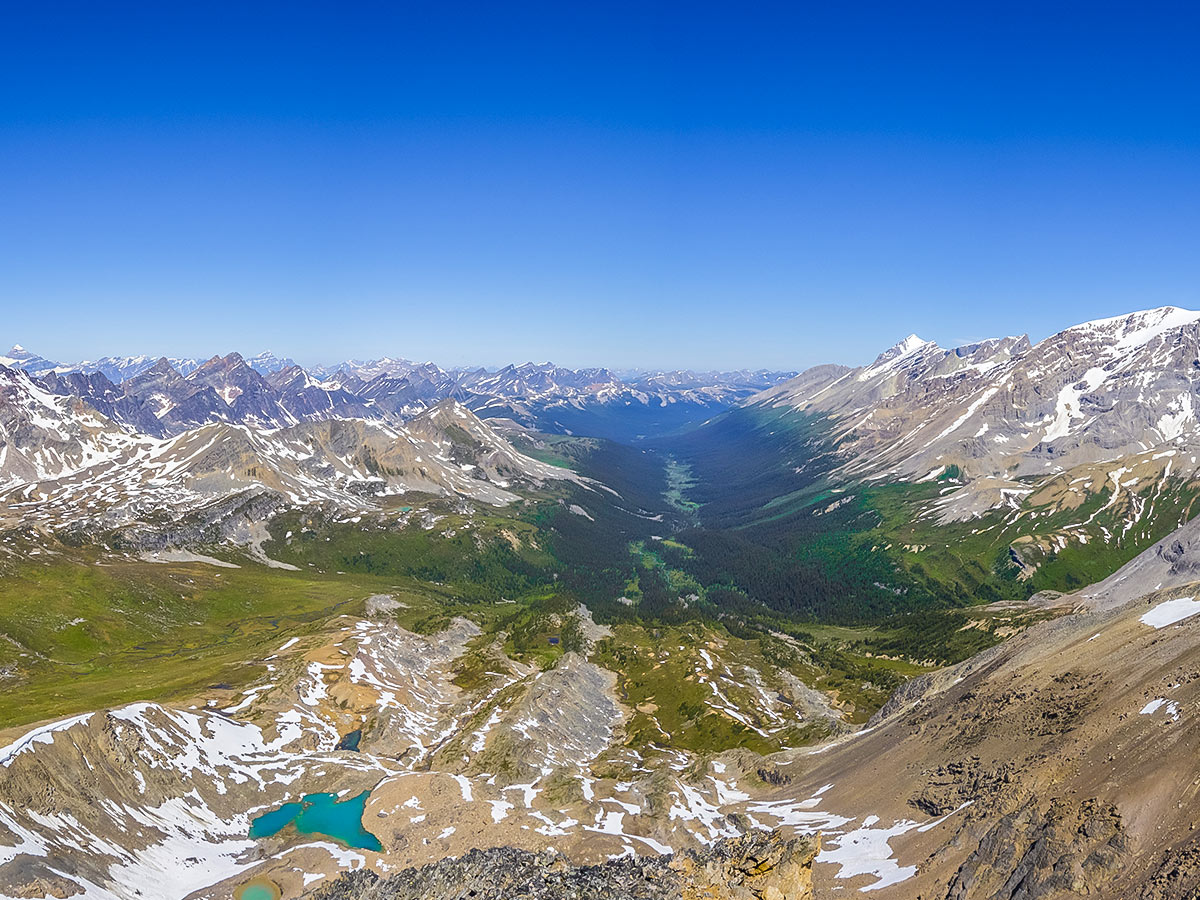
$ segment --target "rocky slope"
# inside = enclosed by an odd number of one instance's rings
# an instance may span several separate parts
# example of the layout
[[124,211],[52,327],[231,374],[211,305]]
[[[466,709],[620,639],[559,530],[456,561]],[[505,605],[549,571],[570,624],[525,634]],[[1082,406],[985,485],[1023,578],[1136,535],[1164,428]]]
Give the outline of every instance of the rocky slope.
[[[888,844],[914,867],[903,884],[881,890],[879,896],[943,898],[1192,897],[1200,884],[1193,817],[1200,778],[1193,751],[1200,732],[1200,655],[1195,635],[1200,623],[1194,567],[1199,561],[1189,525],[1185,532],[1155,546],[1103,586],[1059,599],[1071,613],[1030,629],[973,660],[908,685],[863,735],[825,752],[795,757],[789,763],[799,785],[830,784],[822,799],[851,814],[869,809],[884,820],[951,815],[938,834],[898,827]],[[818,897],[831,888],[817,865]]]
[[47,390],[20,370],[0,366],[0,485],[9,488],[83,469],[89,466],[110,463],[130,452],[137,442],[136,438],[77,398],[55,394]]
[[[253,878],[293,897],[320,890],[330,897],[526,895],[771,897],[836,897],[859,891],[895,898],[1050,900],[1076,896],[1186,898],[1200,890],[1200,843],[1193,826],[1200,781],[1194,750],[1200,737],[1200,530],[1184,505],[1170,507],[1172,533],[1097,585],[1005,605],[1047,619],[960,665],[909,680],[864,729],[849,728],[837,690],[822,695],[792,675],[733,650],[733,632],[667,640],[656,623],[645,641],[603,648],[604,630],[578,609],[579,646],[552,658],[518,653],[510,632],[482,630],[510,602],[497,590],[474,622],[457,616],[463,598],[401,626],[400,589],[325,618],[255,656],[258,675],[175,704],[136,703],[18,730],[0,752],[0,895],[223,898]],[[216,536],[261,550],[266,522],[282,511],[322,510],[327,521],[369,529],[402,513],[406,493],[502,504],[571,473],[524,456],[460,401],[430,402],[449,388],[518,418],[627,399],[637,384],[601,370],[570,373],[537,366],[442,376],[424,367],[343,370],[319,382],[291,367],[264,374],[235,354],[211,359],[185,376],[163,359],[118,388],[105,376],[0,368],[0,523],[14,533],[104,536],[110,546],[226,571],[229,561],[165,551]],[[838,442],[837,477],[848,483],[916,482],[933,491],[923,514],[947,522],[1044,520],[1046,508],[1069,515],[1046,552],[1089,540],[1114,554],[1123,535],[1195,482],[1194,388],[1200,316],[1166,308],[1076,327],[1037,344],[1011,337],[947,351],[911,338],[862,368],[820,367],[753,398],[750,408],[799,410],[831,422]],[[319,792],[362,799],[360,824],[372,841],[354,846],[292,827],[250,839],[256,817]],[[682,739],[707,718],[783,749],[765,756]],[[702,406],[706,376],[646,376],[646,397],[661,389]],[[814,748],[787,739],[815,727],[836,737]],[[631,690],[633,670],[660,679],[649,695]],[[133,432],[147,411],[162,428],[162,437]],[[686,688],[704,696],[694,710],[675,703]],[[176,583],[185,602],[197,577],[189,570]],[[45,563],[31,555],[20,562],[39,577]],[[842,499],[825,498],[817,511],[835,514]],[[342,418],[357,401],[371,418]]]
[[[270,430],[224,423],[202,425],[165,439],[132,433],[73,397],[51,393],[21,371],[0,367],[0,522],[6,528],[98,533],[164,523],[169,512],[174,524],[205,508],[216,510],[237,494],[265,494],[272,500],[257,505],[255,515],[266,516],[281,508],[324,503],[348,513],[380,510],[403,494],[414,492],[504,504],[516,499],[511,487],[575,478],[568,470],[543,464],[515,451],[507,441],[465,409],[451,402],[430,408],[406,424],[392,425],[359,419],[325,418]],[[253,383],[233,401],[266,414]],[[177,385],[184,380],[160,365],[144,374]],[[122,406],[117,396],[111,411],[127,420],[145,412],[141,407]],[[180,402],[194,409],[196,396],[217,397],[212,384],[206,384]],[[197,369],[210,382],[228,366]],[[111,384],[101,375],[75,377],[90,383]],[[261,381],[244,363],[233,362],[234,371],[246,370]],[[57,383],[73,376],[54,376]]]
[[[642,758],[623,745],[620,725],[626,716],[613,692],[613,676],[578,655],[546,670],[516,662],[494,647],[486,682],[464,688],[455,679],[480,630],[462,619],[434,636],[411,634],[388,620],[388,598],[378,598],[373,619],[336,619],[332,630],[285,642],[262,660],[266,676],[242,693],[217,684],[187,709],[142,703],[65,719],[19,733],[0,752],[0,895],[114,897],[220,897],[247,880],[270,881],[294,897],[345,870],[386,873],[465,855],[466,859],[373,887],[379,897],[479,877],[481,862],[510,861],[512,881],[543,892],[605,884],[654,896],[747,896],[804,897],[814,846],[753,837],[693,856],[722,837],[740,837],[750,819],[787,825],[792,806],[757,805],[727,782],[733,767],[672,752]],[[251,821],[260,814],[319,790],[353,796],[369,789],[362,823],[378,841],[376,847],[346,846],[291,830],[254,840],[247,837]],[[471,851],[500,846],[522,850],[471,856]],[[678,850],[677,859],[638,860]],[[845,821],[818,811],[813,822]],[[358,735],[356,750],[345,749],[348,735]],[[716,884],[724,893],[703,893]]]
[[800,839],[784,840],[773,834],[756,834],[720,840],[708,849],[683,851],[676,856],[623,857],[593,866],[575,866],[551,850],[536,854],[504,848],[470,852],[461,858],[442,861],[381,878],[370,871],[348,873],[313,893],[313,900],[457,900],[464,896],[485,900],[506,900],[515,896],[535,900],[757,900],[808,900],[811,896],[811,864],[816,851],[813,842]]
[[1200,313],[1166,307],[1073,326],[1032,346],[1027,338],[1004,338],[946,350],[913,335],[882,354],[871,365],[847,371],[822,366],[752,398],[752,405],[792,407],[832,417],[845,459],[843,471],[847,477],[912,481],[936,476],[951,469],[960,473],[965,485],[939,503],[943,519],[967,518],[1029,494],[1047,479],[1060,477],[1071,487],[1060,502],[1079,504],[1085,494],[1126,483],[1121,461],[1135,460],[1141,482],[1194,477],[1200,432],[1196,416],[1200,366]]

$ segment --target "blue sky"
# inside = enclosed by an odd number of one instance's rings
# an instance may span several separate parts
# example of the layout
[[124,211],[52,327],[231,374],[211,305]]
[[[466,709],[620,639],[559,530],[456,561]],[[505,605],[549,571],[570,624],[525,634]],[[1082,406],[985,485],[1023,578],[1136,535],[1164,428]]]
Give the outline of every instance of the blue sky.
[[1200,306],[1200,62],[1193,43],[1200,15],[1186,4],[828,4],[59,4],[8,8],[0,45],[0,336],[59,359],[137,352],[197,355],[268,348],[310,362],[389,354],[456,364],[552,359],[570,365],[800,368],[820,361],[862,362],[910,331],[946,344],[1026,330],[1036,339],[1075,322],[1158,305]]

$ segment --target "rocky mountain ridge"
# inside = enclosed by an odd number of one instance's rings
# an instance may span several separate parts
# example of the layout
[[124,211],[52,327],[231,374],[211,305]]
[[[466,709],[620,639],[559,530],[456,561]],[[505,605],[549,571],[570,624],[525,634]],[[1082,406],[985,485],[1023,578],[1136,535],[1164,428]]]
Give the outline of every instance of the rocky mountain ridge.
[[[128,424],[150,414],[127,394],[111,396],[98,393],[107,380],[101,375],[48,375],[50,383],[59,386],[71,378],[90,391],[94,403],[113,412],[110,419],[75,396],[52,393],[24,372],[0,366],[0,523],[6,528],[100,533],[160,521],[169,510],[175,521],[241,494],[269,493],[276,508],[326,504],[349,514],[380,510],[407,492],[464,498],[501,505],[517,498],[511,487],[576,478],[571,471],[542,463],[516,451],[509,442],[456,401],[445,401],[402,423],[346,418],[318,418],[274,428],[260,428],[219,420],[166,436],[134,432]],[[138,377],[154,384],[168,413],[227,403],[217,393],[222,389],[247,419],[288,413],[265,402],[260,388],[267,382],[239,361],[214,360],[197,369],[190,381],[161,365]]]
[[[644,372],[622,378],[607,369],[569,369],[548,363],[511,365],[492,372],[484,369],[442,369],[434,364],[387,358],[306,369],[267,351],[247,360],[236,352],[204,361],[147,357],[105,358],[92,362],[60,365],[16,346],[0,364],[27,371],[54,392],[108,404],[104,412],[123,426],[160,436],[219,421],[263,427],[279,427],[322,418],[345,417],[403,420],[445,399],[457,400],[483,417],[508,417],[528,426],[567,432],[572,424],[587,423],[589,411],[622,410],[629,407],[670,412],[667,422],[696,422],[786,378],[791,373],[755,372]],[[156,425],[145,418],[147,410],[160,422]],[[646,428],[666,427],[655,419]]]
[[[214,682],[190,702],[129,704],[23,728],[0,753],[0,894],[20,896],[224,898],[250,878],[264,879],[290,897],[319,889],[329,898],[454,897],[491,890],[542,896],[805,897],[864,890],[885,898],[1051,900],[1082,895],[1182,900],[1200,891],[1200,846],[1195,837],[1200,537],[1188,504],[1169,509],[1173,532],[1106,579],[1079,591],[995,604],[1040,621],[959,665],[909,679],[863,729],[851,731],[839,687],[824,695],[769,661],[803,645],[781,632],[762,663],[718,626],[687,639],[653,623],[644,642],[596,650],[611,631],[577,609],[572,647],[554,658],[516,652],[515,625],[484,632],[515,601],[497,589],[474,621],[439,607],[398,623],[416,593],[383,594],[339,608],[330,621],[259,639],[253,679]],[[117,386],[105,374],[0,367],[0,510],[6,535],[49,532],[57,556],[91,533],[111,538],[102,555],[77,567],[178,565],[174,593],[189,615],[199,573],[278,565],[261,548],[275,515],[274,547],[329,541],[310,525],[353,526],[354,543],[411,515],[414,532],[463,510],[441,535],[479,541],[473,503],[510,504],[539,486],[577,476],[524,455],[466,405],[487,395],[487,411],[504,418],[565,414],[585,394],[622,409],[635,384],[606,371],[527,366],[458,375],[419,365],[400,373],[349,368],[321,379],[285,361],[232,354],[198,363],[186,374],[162,359]],[[1200,315],[1167,308],[1076,326],[1035,345],[1017,336],[945,350],[912,335],[858,370],[824,365],[752,397],[746,408],[809,414],[831,424],[845,484],[917,485],[929,516],[947,523],[1044,520],[1048,506],[1067,517],[1059,532],[1110,552],[1170,494],[1195,481],[1194,385],[1200,368]],[[343,798],[364,794],[360,822],[376,843],[353,847],[291,829],[250,839],[256,816],[323,791]],[[679,733],[708,716],[766,739],[814,727],[832,739],[814,747],[782,737],[765,752],[679,744]],[[204,527],[219,520],[223,536],[252,549],[236,562],[171,549],[219,544]],[[704,376],[645,376],[647,388],[705,393]],[[24,556],[5,545],[3,563],[42,576],[49,567],[42,545]],[[630,695],[629,671],[676,673],[651,696]],[[530,544],[518,511],[495,532],[498,547]],[[538,650],[570,633],[558,614],[539,614]],[[771,831],[820,853],[786,863]],[[552,497],[567,523],[594,522],[593,510]],[[434,511],[399,506],[405,496],[450,498]],[[671,708],[685,685],[704,697],[693,709]],[[812,514],[833,515],[846,503],[830,492]],[[313,562],[282,554],[291,577]],[[632,548],[651,558],[662,534]],[[71,609],[62,629],[90,626]],[[442,592],[437,566],[420,576]]]
[[1197,393],[1200,388],[1200,313],[1165,307],[1072,326],[1034,345],[1024,336],[989,340],[948,350],[912,335],[881,354],[871,365],[850,370],[819,367],[747,400],[750,405],[786,406],[829,416],[835,421],[849,476],[901,480],[932,478],[954,466],[967,484],[966,496],[947,500],[948,515],[968,515],[977,509],[975,494],[991,499],[1005,490],[1028,491],[1021,479],[1059,475],[1080,466],[1117,460],[1154,450],[1173,456],[1175,474],[1195,471],[1192,454],[1200,445]]

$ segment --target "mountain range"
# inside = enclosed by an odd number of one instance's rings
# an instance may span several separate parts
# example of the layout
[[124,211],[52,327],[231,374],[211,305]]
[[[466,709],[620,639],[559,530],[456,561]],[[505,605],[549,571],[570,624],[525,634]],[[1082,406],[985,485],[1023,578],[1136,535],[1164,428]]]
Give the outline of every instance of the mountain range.
[[562,432],[583,426],[583,433],[627,439],[667,432],[695,424],[788,377],[789,373],[757,371],[695,373],[688,371],[641,373],[622,379],[608,369],[573,370],[549,364],[510,365],[495,371],[471,369],[444,370],[435,365],[391,358],[304,369],[290,359],[264,352],[247,360],[237,353],[202,360],[138,356],[61,365],[16,346],[0,359],[0,365],[25,371],[54,392],[82,399],[131,429],[160,436],[219,421],[273,428],[331,416],[400,420],[448,398],[457,400],[486,418],[506,417],[530,427]]
[[947,349],[912,335],[857,368],[831,363],[794,373],[628,373],[530,364],[466,371],[389,359],[308,369],[275,355],[116,359],[62,366],[16,346],[0,364],[0,745],[0,895],[111,898],[253,896],[356,898],[593,892],[596,897],[833,898],[866,890],[886,900],[1059,900],[1079,896],[1184,900],[1200,890],[1195,749],[1200,719],[1200,474],[1200,314],[1167,306],[1073,326],[1040,341],[1008,336]]

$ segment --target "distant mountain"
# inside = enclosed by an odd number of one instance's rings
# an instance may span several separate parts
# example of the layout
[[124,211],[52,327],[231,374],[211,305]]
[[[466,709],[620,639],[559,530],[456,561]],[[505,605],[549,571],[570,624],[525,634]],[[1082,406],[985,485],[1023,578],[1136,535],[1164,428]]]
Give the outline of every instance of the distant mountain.
[[[154,367],[160,358],[146,355],[119,357],[108,356],[74,363],[62,363],[49,360],[18,345],[14,345],[7,355],[0,357],[0,364],[25,371],[34,376],[42,376],[51,372],[64,373],[78,372],[87,375],[100,373],[116,385],[141,374]],[[186,375],[195,370],[200,363],[192,358],[170,358],[169,363],[181,374]]]
[[86,374],[99,373],[114,383],[119,383],[141,374],[154,366],[157,361],[154,357],[142,355],[127,357],[103,357],[97,360],[81,362],[72,367],[76,371]]
[[606,368],[571,369],[550,363],[524,363],[490,371],[482,368],[445,370],[432,363],[388,357],[374,360],[350,360],[330,366],[299,367],[292,359],[266,351],[247,359],[236,353],[204,360],[144,356],[112,357],[62,365],[17,346],[0,363],[38,376],[75,374],[86,377],[61,377],[46,385],[52,392],[86,400],[125,428],[152,435],[175,434],[205,423],[228,422],[263,427],[283,427],[304,421],[337,417],[359,417],[401,422],[446,399],[458,400],[485,418],[507,418],[531,429],[631,440],[671,433],[697,424],[761,390],[783,381],[793,373],[751,372],[641,372],[620,376]]
[[475,396],[463,401],[482,416],[509,418],[529,428],[547,432],[599,436],[626,442],[668,435],[697,425],[769,386],[786,380],[790,373],[761,373],[749,376],[745,373],[696,373],[692,372],[644,373],[626,381],[607,369],[568,370],[549,364],[529,364],[509,366],[494,373],[473,373],[462,378],[461,385]]
[[317,366],[312,368],[313,373],[323,377],[338,375],[351,375],[365,382],[382,375],[404,375],[420,364],[399,358],[384,357],[376,360],[348,360],[329,366]]
[[201,361],[193,358],[180,358],[170,357],[168,360],[172,366],[181,374],[186,376],[192,373],[202,364]]
[[266,379],[268,384],[278,395],[280,405],[295,422],[331,418],[378,418],[377,412],[361,396],[344,389],[335,379],[327,382],[315,379],[299,366],[294,364],[271,373]]
[[124,391],[147,406],[167,431],[175,433],[214,422],[231,420],[231,409],[211,385],[189,381],[164,357],[159,359],[154,366],[122,384]]
[[722,372],[716,371],[700,373],[688,370],[674,370],[676,371],[643,373],[624,379],[631,384],[644,390],[678,389],[718,387],[734,391],[754,390],[759,391],[769,388],[788,378],[791,373],[780,373],[767,370]]
[[87,374],[77,371],[59,373],[52,371],[38,380],[40,385],[56,395],[77,398],[129,432],[161,437],[166,435],[166,428],[149,405],[140,398],[120,388],[101,372]]
[[557,366],[551,363],[536,364],[531,362],[519,365],[509,365],[494,373],[477,372],[463,378],[461,383],[476,393],[492,397],[517,398],[531,401],[582,393],[597,395],[621,387],[622,383],[611,371],[601,368],[573,370]]
[[25,371],[0,365],[0,485],[26,484],[76,471],[96,463],[118,460],[127,453],[137,439],[78,398],[52,393],[39,384]]
[[[199,425],[164,441],[129,434],[76,399],[46,393],[25,373],[0,366],[0,486],[7,487],[0,524],[101,532],[132,528],[131,534],[167,534],[172,521],[247,491],[267,494],[275,508],[320,504],[348,511],[378,510],[398,495],[415,492],[504,504],[516,499],[512,486],[575,478],[571,472],[527,458],[461,405],[445,400],[400,427],[357,419],[327,419],[266,431],[222,422]],[[231,366],[226,357],[218,368]]]
[[295,423],[299,420],[290,414],[281,402],[281,398],[264,376],[249,365],[240,354],[235,352],[223,357],[213,356],[185,378],[191,385],[210,387],[224,403],[228,411],[227,420],[262,428],[281,427]]
[[343,384],[380,414],[404,418],[416,414],[429,405],[448,398],[465,401],[472,396],[470,392],[462,388],[459,379],[431,364],[413,367],[404,374],[381,373],[364,384],[357,375],[334,376],[330,383]]
[[1006,502],[1006,497],[1030,495],[1047,477],[1062,480],[1062,503],[1108,488],[1120,491],[1135,470],[1142,485],[1167,476],[1190,477],[1198,471],[1195,454],[1200,450],[1200,313],[1166,307],[1075,325],[1032,346],[1026,336],[995,339],[948,350],[913,335],[881,354],[871,365],[848,371],[825,369],[803,374],[752,398],[751,405],[786,406],[831,416],[841,443],[846,475],[893,479],[922,479],[953,469],[963,481],[963,489],[948,494],[940,505],[947,518],[969,517]]
[[269,351],[265,351],[247,360],[249,366],[264,375],[270,375],[289,368],[296,367],[295,361],[287,357],[279,358]]
[[[997,338],[948,349],[912,335],[883,352],[868,366],[819,366],[747,399],[669,446],[695,485],[688,495],[706,529],[729,529],[728,542],[777,553],[786,534],[783,563],[796,569],[783,593],[796,606],[811,602],[849,617],[921,596],[952,605],[969,599],[1022,600],[1039,591],[1068,591],[1100,578],[1191,519],[1200,507],[1200,313],[1165,307],[1075,325],[1034,344],[1025,336]],[[793,585],[830,577],[843,579],[837,589],[809,597]],[[740,573],[746,584],[759,577],[759,568]]]
[[0,366],[4,366],[25,371],[35,376],[42,375],[54,370],[63,368],[60,364],[47,359],[29,351],[19,344],[13,346],[6,355],[0,356]]

